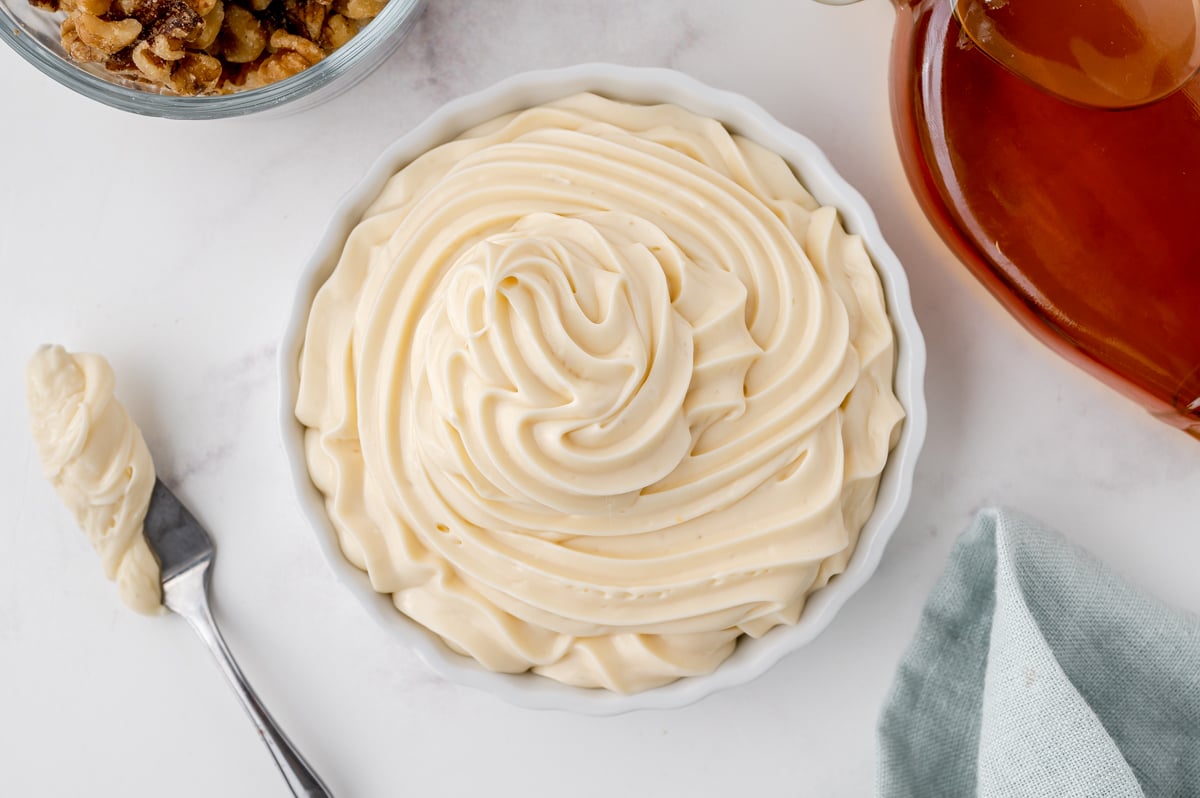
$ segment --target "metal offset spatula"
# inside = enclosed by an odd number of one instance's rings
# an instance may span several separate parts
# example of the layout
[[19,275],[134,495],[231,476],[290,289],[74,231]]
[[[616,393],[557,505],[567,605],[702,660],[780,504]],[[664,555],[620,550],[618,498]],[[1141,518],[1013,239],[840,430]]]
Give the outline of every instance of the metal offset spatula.
[[208,646],[243,704],[267,746],[293,794],[302,798],[331,798],[331,794],[286,736],[278,727],[242,674],[220,633],[212,616],[208,598],[208,587],[214,550],[210,537],[192,515],[161,481],[156,480],[144,525],[144,536],[160,562],[163,602],[168,609],[184,617]]

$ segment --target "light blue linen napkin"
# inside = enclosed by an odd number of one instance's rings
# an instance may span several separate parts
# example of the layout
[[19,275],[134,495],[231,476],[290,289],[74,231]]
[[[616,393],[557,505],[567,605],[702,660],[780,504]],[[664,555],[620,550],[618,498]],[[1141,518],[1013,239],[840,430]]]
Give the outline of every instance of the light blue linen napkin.
[[902,660],[880,720],[877,794],[882,798],[1000,798],[1119,798],[1200,797],[1200,619],[1164,606],[1131,588],[1089,555],[1030,520],[1010,511],[982,511],[957,543],[946,570],[926,605],[915,640]]

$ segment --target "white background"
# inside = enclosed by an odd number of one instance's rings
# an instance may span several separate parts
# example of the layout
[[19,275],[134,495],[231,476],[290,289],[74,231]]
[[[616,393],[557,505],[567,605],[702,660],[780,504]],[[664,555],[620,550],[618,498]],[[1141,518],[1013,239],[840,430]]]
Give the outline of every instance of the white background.
[[[162,475],[211,530],[218,544],[215,609],[234,652],[280,722],[340,796],[521,795],[861,796],[871,791],[875,720],[894,670],[955,536],[983,504],[1004,503],[1042,518],[1169,602],[1200,612],[1200,443],[1170,429],[1041,348],[957,264],[928,225],[907,188],[891,132],[886,84],[893,8],[881,0],[838,9],[809,2],[435,0],[401,51],[368,80],[322,107],[279,120],[182,123],[137,118],[85,101],[46,79],[7,50],[0,52],[3,175],[0,179],[0,443],[0,794],[7,796],[285,796],[283,782],[206,652],[179,618],[144,619],[123,609],[84,539],[43,480],[26,428],[22,378],[26,358],[44,340],[107,354],[118,373],[118,393],[143,428]],[[740,91],[816,142],[875,208],[884,233],[908,270],[928,346],[930,430],[910,510],[875,576],[818,640],[754,683],[681,710],[596,719],[515,709],[487,695],[445,683],[377,629],[332,576],[295,504],[279,439],[274,358],[297,277],[336,201],[384,147],[445,101],[519,71],[589,60],[671,66],[719,87]]]

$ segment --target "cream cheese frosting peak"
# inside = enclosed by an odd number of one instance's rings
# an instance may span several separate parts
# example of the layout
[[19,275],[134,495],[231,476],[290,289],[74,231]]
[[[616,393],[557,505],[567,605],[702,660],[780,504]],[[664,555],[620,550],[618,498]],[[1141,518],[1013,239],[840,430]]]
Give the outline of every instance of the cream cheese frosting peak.
[[113,397],[115,378],[109,364],[98,354],[71,354],[60,346],[44,346],[35,353],[27,368],[26,387],[31,429],[45,474],[100,556],[106,577],[117,582],[120,598],[131,608],[144,614],[154,614],[162,608],[159,565],[143,536],[143,525],[155,479],[154,467],[145,441],[123,406]]
[[892,390],[894,340],[879,279],[860,240],[841,229],[835,209],[819,206],[779,156],[677,106],[636,106],[584,94],[493,120],[416,159],[392,178],[349,237],[339,263],[313,301],[301,361],[297,416],[306,427],[306,458],[345,553],[400,610],[488,668],[508,672],[531,670],[570,684],[631,692],[711,671],[732,652],[738,637],[797,621],[807,596],[843,570],[874,504],[878,480],[904,414]]

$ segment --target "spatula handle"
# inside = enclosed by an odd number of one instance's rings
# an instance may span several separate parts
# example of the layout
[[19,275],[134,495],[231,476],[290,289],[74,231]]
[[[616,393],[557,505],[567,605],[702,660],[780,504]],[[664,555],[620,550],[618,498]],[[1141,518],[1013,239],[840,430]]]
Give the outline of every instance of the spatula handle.
[[207,581],[208,567],[194,569],[175,578],[172,585],[170,608],[184,617],[209,648],[260,734],[294,796],[298,798],[332,798],[332,795],[303,757],[278,726],[245,678],[223,639],[212,615],[208,600]]

